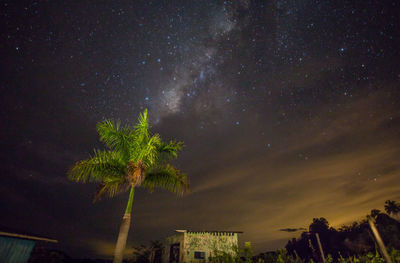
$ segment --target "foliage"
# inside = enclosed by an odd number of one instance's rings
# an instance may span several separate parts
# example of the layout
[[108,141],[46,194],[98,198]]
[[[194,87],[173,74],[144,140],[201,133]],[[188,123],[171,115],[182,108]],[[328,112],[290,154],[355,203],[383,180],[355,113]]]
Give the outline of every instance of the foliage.
[[138,124],[134,127],[122,126],[120,122],[115,122],[108,120],[97,124],[97,132],[99,133],[100,141],[105,144],[106,150],[101,150],[95,149],[93,155],[88,159],[77,162],[68,172],[68,177],[77,182],[94,182],[98,183],[98,189],[93,201],[96,201],[105,193],[111,197],[132,187],[141,186],[153,191],[155,187],[160,187],[165,188],[175,193],[180,194],[189,188],[186,175],[167,163],[176,157],[183,146],[182,142],[171,141],[167,143],[161,140],[160,135],[156,134],[152,135],[149,131],[149,125],[147,115],[147,109],[139,116]]
[[386,212],[390,215],[397,216],[400,212],[400,204],[395,201],[391,200],[387,200],[385,203],[385,207],[384,207]]
[[250,242],[245,242],[245,245],[241,252],[243,261],[246,263],[251,263],[252,261],[253,252],[252,247]]
[[[329,253],[326,258],[326,263],[384,263],[385,261],[380,255],[378,251],[374,251],[359,255],[355,255],[347,257],[343,257],[339,252],[339,257],[335,260]],[[307,261],[298,257],[298,255],[293,256],[288,253],[286,249],[282,249],[277,251],[273,253],[263,254],[268,256],[268,258],[260,257],[256,258],[253,262],[258,263],[262,262],[265,263],[312,263],[316,262],[312,259]],[[390,253],[393,263],[400,262],[400,250],[391,249]]]
[[[241,250],[235,248],[237,253],[233,255],[222,251],[216,251],[213,256],[208,259],[213,263],[241,263],[245,262],[264,263],[308,263],[321,262],[311,259],[309,260],[301,259],[296,252],[294,255],[289,254],[286,249],[282,249],[274,252],[264,253],[256,257],[253,257],[253,261],[248,261],[243,257],[245,254],[245,248]],[[376,249],[375,251],[363,254],[344,257],[339,253],[338,259],[333,259],[332,255],[328,254],[326,258],[326,263],[384,263],[385,261],[380,255]],[[394,263],[400,263],[400,250],[392,249],[389,252],[389,253]]]
[[[366,219],[343,226],[338,229],[329,226],[329,222],[324,218],[314,218],[309,227],[309,231],[301,234],[300,238],[289,240],[285,249],[280,250],[273,252],[262,253],[249,260],[249,255],[251,255],[251,245],[240,250],[237,248],[235,255],[228,254],[222,251],[216,251],[213,257],[210,258],[211,262],[224,263],[242,263],[246,262],[265,263],[307,263],[322,262],[319,252],[315,234],[318,233],[326,256],[326,263],[384,263],[385,261],[379,252]],[[375,220],[378,229],[388,249],[393,262],[400,263],[400,223],[378,210],[373,208],[371,215]],[[384,209],[389,213],[386,208]]]
[[164,248],[163,244],[160,241],[156,240],[150,242],[149,246],[141,245],[137,247],[134,247],[134,249],[133,258],[128,262],[135,263],[161,263],[162,261],[162,251]]
[[225,251],[221,250],[214,250],[213,254],[209,257],[209,261],[213,263],[252,263],[253,261],[253,251],[250,242],[245,242],[245,244],[244,248],[238,248],[237,246],[233,246],[231,250],[235,253],[229,253]]
[[214,251],[212,256],[209,257],[209,261],[215,263],[240,263],[241,261],[239,254],[237,250],[233,250],[236,252],[234,254],[228,253],[224,251]]
[[372,209],[370,214],[373,219],[376,219],[377,217],[381,212],[379,209]]
[[95,182],[99,184],[97,192],[94,199],[96,202],[104,193],[111,197],[132,187],[141,186],[153,191],[155,187],[159,187],[167,189],[177,194],[181,194],[188,189],[188,184],[186,176],[167,162],[177,157],[178,152],[182,149],[184,143],[180,142],[171,141],[167,143],[162,141],[158,134],[152,135],[149,131],[149,126],[147,114],[147,109],[139,117],[138,123],[135,127],[121,126],[121,122],[113,122],[109,120],[98,123],[97,128],[100,139],[106,146],[106,150],[101,150],[95,149],[93,155],[88,159],[77,162],[68,172],[68,177],[77,182]]
[[68,175],[69,179],[79,182],[94,182],[98,183],[98,188],[93,201],[97,201],[104,193],[111,197],[121,192],[130,190],[129,197],[122,222],[117,243],[115,247],[114,262],[119,263],[123,261],[123,252],[125,248],[131,220],[131,213],[135,187],[141,186],[152,191],[157,187],[163,188],[177,194],[182,194],[189,189],[186,175],[182,173],[167,162],[177,158],[178,152],[183,148],[183,143],[179,142],[171,141],[167,143],[162,141],[158,134],[152,135],[149,131],[149,123],[146,110],[139,116],[138,122],[135,127],[121,126],[121,122],[113,122],[109,120],[98,123],[97,128],[100,139],[106,146],[106,150],[101,150],[95,149],[93,156],[85,160],[79,161],[69,170]]
[[[309,232],[303,232],[299,238],[295,239],[289,240],[286,246],[288,253],[293,256],[298,253],[301,258],[307,261],[311,260],[318,261],[322,261],[319,251],[315,235],[317,232],[319,235],[325,255],[331,255],[333,262],[340,259],[353,257],[355,255],[367,255],[370,253],[374,254],[377,248],[374,240],[375,240],[366,219],[341,227],[337,229],[330,227],[328,221],[324,218],[314,218],[309,228]],[[386,214],[376,209],[372,209],[371,215],[375,220],[377,228],[387,248],[400,249],[400,223]],[[396,202],[387,200],[385,207],[386,211],[394,214],[396,210]],[[379,259],[374,256],[374,262],[379,262]]]
[[286,262],[295,263],[304,263],[304,259],[303,261],[296,253],[295,256],[288,254],[286,249],[281,249],[280,251],[279,249],[278,255],[276,261],[278,263],[288,263]]
[[309,232],[320,233],[328,232],[329,230],[329,224],[327,220],[325,218],[321,217],[322,218],[313,218],[313,222],[310,224],[309,228]]

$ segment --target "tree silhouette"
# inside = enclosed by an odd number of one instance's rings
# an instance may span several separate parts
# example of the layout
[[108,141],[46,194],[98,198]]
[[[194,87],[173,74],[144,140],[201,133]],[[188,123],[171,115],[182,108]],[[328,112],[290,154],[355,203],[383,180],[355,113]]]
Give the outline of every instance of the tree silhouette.
[[[321,261],[318,251],[318,245],[315,237],[315,233],[319,234],[323,248],[326,253],[331,255],[334,260],[338,260],[341,256],[346,257],[364,254],[370,252],[374,254],[376,251],[375,241],[368,223],[366,219],[343,226],[337,230],[329,225],[328,221],[324,218],[314,218],[309,227],[309,232],[303,232],[299,238],[289,240],[286,246],[287,252],[295,258],[297,254],[306,262],[312,260],[317,261]],[[371,214],[375,220],[376,225],[386,245],[389,249],[400,249],[400,223],[385,213],[381,213],[378,209],[372,209]],[[389,211],[394,215],[393,211],[397,211],[397,204],[393,201],[390,202],[386,201],[385,210],[388,211],[386,208],[389,204]]]
[[395,216],[400,213],[400,206],[396,201],[388,200],[385,203],[385,210],[387,213],[387,214]]
[[377,217],[381,212],[379,209],[372,209],[370,213],[370,214],[372,218],[376,219]]
[[326,232],[329,231],[329,224],[327,220],[325,218],[321,217],[322,218],[313,218],[313,222],[310,224],[309,229],[310,232],[317,233],[321,234]]

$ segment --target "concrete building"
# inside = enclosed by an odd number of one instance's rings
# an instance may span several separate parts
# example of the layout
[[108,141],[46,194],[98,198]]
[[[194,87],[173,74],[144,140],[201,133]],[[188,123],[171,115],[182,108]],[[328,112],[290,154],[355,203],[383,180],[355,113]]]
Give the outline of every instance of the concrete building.
[[163,255],[163,263],[186,263],[209,262],[209,257],[216,251],[223,251],[227,253],[234,254],[233,248],[238,246],[238,234],[243,232],[237,231],[200,231],[176,230],[176,234],[167,238]]

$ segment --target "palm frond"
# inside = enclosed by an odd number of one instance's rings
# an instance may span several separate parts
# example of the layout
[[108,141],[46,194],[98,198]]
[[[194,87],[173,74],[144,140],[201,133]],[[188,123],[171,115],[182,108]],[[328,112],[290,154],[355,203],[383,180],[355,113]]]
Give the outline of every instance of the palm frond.
[[118,121],[114,123],[110,120],[106,120],[97,124],[97,130],[99,134],[100,140],[102,142],[111,150],[121,151],[126,157],[129,152],[130,145],[133,137],[133,133],[129,127],[121,127],[121,123]]
[[155,134],[149,139],[143,147],[142,149],[141,158],[146,166],[149,167],[153,166],[156,162],[159,156],[159,152],[158,150],[161,143],[161,139],[159,135]]
[[399,204],[395,201],[391,200],[387,200],[384,207],[386,212],[390,215],[392,214],[394,215],[398,215],[396,214],[400,213],[400,204]]
[[156,188],[163,188],[168,190],[176,194],[181,195],[190,191],[188,180],[186,175],[170,165],[165,165],[167,166],[161,168],[153,169],[147,172],[144,181],[142,182],[142,186],[152,191]]
[[94,155],[87,159],[77,162],[68,172],[68,178],[77,182],[96,182],[100,184],[93,201],[97,201],[101,196],[105,194],[113,196],[132,187],[138,186],[142,186],[152,191],[157,187],[164,188],[177,194],[182,194],[189,191],[189,186],[187,176],[175,168],[167,164],[168,161],[176,158],[183,146],[182,142],[171,141],[168,143],[163,142],[158,134],[152,135],[149,131],[148,113],[146,109],[139,117],[137,125],[132,128],[127,126],[122,127],[120,122],[114,122],[107,120],[97,124],[97,130],[100,137],[100,141],[104,143],[108,149],[105,151],[95,150]]
[[120,178],[125,176],[126,172],[126,168],[123,160],[121,156],[120,152],[112,151],[106,151],[94,150],[94,156],[88,159],[77,162],[68,172],[68,178],[74,181],[79,182],[103,182],[107,177],[116,178]]
[[162,156],[164,160],[168,161],[177,158],[179,151],[181,151],[184,146],[184,142],[170,141],[171,142],[167,143],[162,142],[158,150]]
[[100,201],[100,199],[106,188],[105,184],[103,183],[101,183],[98,187],[93,199],[93,203],[97,202],[99,199]]
[[145,167],[150,167],[155,165],[160,159],[160,152],[159,150],[162,143],[160,136],[156,134],[146,140],[142,140],[141,142],[137,141],[135,142],[136,146],[131,148],[130,157],[130,161],[136,162],[140,160],[142,161]]
[[106,187],[106,191],[109,196],[112,197],[118,194],[119,193],[127,191],[129,189],[130,185],[126,177],[107,177],[106,179],[105,177],[104,183]]
[[138,120],[138,124],[134,127],[135,133],[135,140],[139,142],[146,141],[147,141],[150,136],[148,129],[149,129],[148,116],[148,112],[146,108],[143,113],[140,113]]
[[109,176],[105,178],[99,186],[98,189],[95,194],[93,201],[93,203],[97,202],[101,197],[104,194],[108,194],[109,197],[112,197],[119,193],[123,192],[129,189],[130,185],[126,178],[127,177],[115,176]]

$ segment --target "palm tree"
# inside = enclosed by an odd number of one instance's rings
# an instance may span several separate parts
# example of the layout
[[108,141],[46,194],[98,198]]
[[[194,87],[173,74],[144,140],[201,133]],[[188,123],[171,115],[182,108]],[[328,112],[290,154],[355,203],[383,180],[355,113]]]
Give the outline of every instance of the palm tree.
[[149,131],[149,126],[147,114],[147,109],[139,117],[137,125],[132,128],[128,126],[122,127],[119,122],[114,123],[109,120],[96,124],[100,139],[106,146],[108,150],[94,150],[94,154],[88,159],[77,162],[68,172],[68,177],[77,182],[97,182],[99,186],[93,201],[96,202],[104,193],[112,197],[118,193],[130,190],[129,197],[122,221],[118,238],[114,254],[114,263],[118,263],[122,262],[131,220],[131,216],[132,206],[135,188],[140,186],[148,189],[152,191],[157,187],[165,188],[176,194],[184,194],[189,188],[186,175],[167,163],[171,160],[177,158],[177,154],[183,148],[183,143],[172,141],[168,143],[163,142],[158,134],[151,135]]
[[400,206],[396,201],[388,200],[387,200],[384,207],[387,214],[395,216],[400,213]]
[[370,213],[370,214],[372,218],[376,219],[377,217],[381,212],[379,209],[372,209]]

